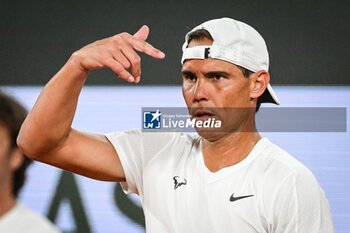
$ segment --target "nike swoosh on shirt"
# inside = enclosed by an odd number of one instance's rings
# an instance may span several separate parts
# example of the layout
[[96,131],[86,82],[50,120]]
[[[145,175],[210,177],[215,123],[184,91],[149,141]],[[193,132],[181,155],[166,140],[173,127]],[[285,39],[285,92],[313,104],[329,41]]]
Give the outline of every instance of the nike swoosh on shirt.
[[230,196],[230,200],[229,198],[230,202],[232,202],[242,199],[254,196],[255,195],[250,195],[242,196],[234,197],[234,193]]

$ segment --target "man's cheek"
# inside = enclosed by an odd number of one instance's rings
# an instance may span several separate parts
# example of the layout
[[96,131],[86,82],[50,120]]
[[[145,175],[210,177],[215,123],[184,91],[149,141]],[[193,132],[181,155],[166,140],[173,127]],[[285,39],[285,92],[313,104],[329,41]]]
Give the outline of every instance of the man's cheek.
[[185,83],[183,83],[183,85],[182,92],[185,100],[188,105],[190,101],[191,102],[192,102],[191,99],[193,96],[193,91],[194,85],[191,84],[187,82]]

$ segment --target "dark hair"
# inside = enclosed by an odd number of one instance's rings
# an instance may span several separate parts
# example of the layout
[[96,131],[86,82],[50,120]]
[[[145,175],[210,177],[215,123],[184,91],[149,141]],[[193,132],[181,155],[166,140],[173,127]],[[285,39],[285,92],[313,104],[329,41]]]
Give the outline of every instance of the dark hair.
[[[209,32],[207,30],[203,29],[199,29],[192,32],[188,35],[188,44],[193,40],[200,40],[205,38],[209,39],[213,41],[213,39]],[[244,77],[248,78],[250,75],[254,73],[254,72],[247,69],[243,67],[236,65],[242,72]],[[255,111],[258,112],[259,109],[261,104],[261,98],[259,97],[257,101],[257,103]]]
[[[17,148],[16,140],[22,124],[27,114],[26,109],[13,98],[7,95],[0,90],[0,124],[4,125],[8,130],[11,142],[11,149]],[[13,185],[12,189],[14,197],[17,197],[19,192],[23,185],[25,180],[25,172],[27,168],[32,162],[29,158],[23,155],[24,159],[22,165],[14,172],[13,179]]]

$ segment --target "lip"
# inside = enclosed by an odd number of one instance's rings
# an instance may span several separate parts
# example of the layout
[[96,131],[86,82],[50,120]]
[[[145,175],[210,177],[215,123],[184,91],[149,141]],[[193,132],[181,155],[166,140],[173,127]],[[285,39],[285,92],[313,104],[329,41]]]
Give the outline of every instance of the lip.
[[202,121],[209,120],[207,119],[212,118],[216,115],[215,114],[209,111],[203,110],[197,110],[197,112],[196,110],[192,116],[196,119]]

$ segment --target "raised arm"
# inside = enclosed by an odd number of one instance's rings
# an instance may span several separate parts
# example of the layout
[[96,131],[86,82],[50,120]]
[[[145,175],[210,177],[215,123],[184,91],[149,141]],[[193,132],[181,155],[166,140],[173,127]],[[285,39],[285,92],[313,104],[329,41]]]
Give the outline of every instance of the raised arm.
[[[140,66],[140,59],[135,50],[159,59],[164,58],[164,54],[146,42],[149,31],[148,26],[144,26],[135,34],[122,33],[90,44],[75,52],[57,74],[48,82],[22,126],[17,141],[19,148],[30,158],[82,175],[99,180],[122,181],[126,179],[117,153],[104,135],[79,132],[71,128],[77,105],[79,94],[90,71],[106,67],[110,68],[120,77],[129,82],[139,82],[141,73]],[[131,74],[126,70],[131,67]]]

